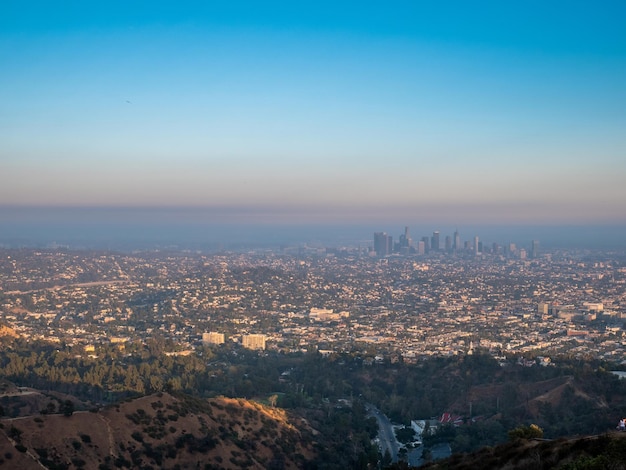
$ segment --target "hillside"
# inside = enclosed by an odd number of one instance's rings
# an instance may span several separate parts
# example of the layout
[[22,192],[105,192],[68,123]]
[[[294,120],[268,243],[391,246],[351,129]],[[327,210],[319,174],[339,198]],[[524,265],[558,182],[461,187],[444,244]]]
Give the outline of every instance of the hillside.
[[0,465],[8,468],[41,469],[40,463],[49,469],[91,468],[182,468],[264,469],[271,468],[300,468],[313,457],[313,430],[303,421],[289,416],[282,410],[265,406],[251,401],[222,398],[200,400],[182,395],[178,396],[162,393],[132,400],[95,412],[80,411],[68,416],[56,414],[34,416],[3,420],[3,435],[0,441]]
[[[561,469],[565,470],[620,469],[626,468],[626,433],[611,432],[603,435],[582,437],[571,439],[545,440],[525,440],[521,439],[494,447],[487,447],[471,454],[456,454],[447,459],[424,465],[419,469],[434,470],[472,470],[476,469],[487,470],[524,470]],[[403,468],[400,464],[391,468]]]

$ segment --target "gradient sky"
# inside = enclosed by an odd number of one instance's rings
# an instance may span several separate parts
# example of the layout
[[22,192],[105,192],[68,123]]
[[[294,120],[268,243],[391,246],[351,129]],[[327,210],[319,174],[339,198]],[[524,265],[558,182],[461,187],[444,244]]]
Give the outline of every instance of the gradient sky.
[[285,222],[302,220],[363,222],[383,218],[411,221],[427,218],[455,223],[626,223],[626,1],[423,2],[293,2],[158,2],[49,2],[4,0],[0,6],[0,206],[194,206]]

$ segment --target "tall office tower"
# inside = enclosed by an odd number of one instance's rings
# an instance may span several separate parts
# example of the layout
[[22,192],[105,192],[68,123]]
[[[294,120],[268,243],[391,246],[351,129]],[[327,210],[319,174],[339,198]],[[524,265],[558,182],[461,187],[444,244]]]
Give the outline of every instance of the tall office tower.
[[430,245],[430,238],[426,236],[424,237],[422,237],[422,241],[424,244],[424,252],[426,252],[430,251],[431,246]]
[[460,236],[458,231],[456,231],[454,232],[454,236],[453,247],[455,251],[458,251],[462,248]]
[[537,240],[532,240],[531,249],[531,258],[535,259],[538,258],[539,254],[539,241]]
[[445,238],[445,251],[447,252],[451,252],[452,248],[452,240],[450,236],[448,234]]
[[480,237],[476,236],[474,238],[474,252],[475,254],[479,254],[480,253],[479,244],[479,238]]
[[417,254],[421,255],[425,254],[426,249],[425,248],[425,242],[422,240],[418,242],[417,247]]
[[382,257],[389,255],[392,251],[392,237],[385,232],[375,232],[374,235],[374,249],[377,256]]
[[440,235],[439,231],[434,231],[432,237],[431,245],[431,249],[434,251],[438,251],[440,248]]
[[386,256],[386,238],[387,234],[384,232],[374,232],[374,250],[377,256]]
[[399,240],[399,245],[400,249],[405,249],[406,252],[412,245],[412,241],[410,237],[409,231],[409,227],[405,225],[405,230],[403,235],[400,235]]
[[253,349],[264,350],[266,346],[265,344],[266,340],[265,335],[261,334],[250,334],[242,336],[242,346],[248,349]]

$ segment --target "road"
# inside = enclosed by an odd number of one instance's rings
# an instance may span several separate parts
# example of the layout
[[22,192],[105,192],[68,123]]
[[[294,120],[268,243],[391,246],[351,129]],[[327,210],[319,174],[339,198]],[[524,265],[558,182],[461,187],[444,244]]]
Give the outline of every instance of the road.
[[381,452],[384,456],[385,451],[389,451],[393,462],[398,462],[398,452],[399,448],[392,425],[388,418],[379,410],[369,403],[366,407],[369,413],[376,418],[379,428],[378,437],[380,444]]
[[[388,450],[392,458],[392,462],[398,462],[398,453],[401,446],[396,439],[392,424],[385,414],[372,405],[367,403],[366,408],[368,413],[376,418],[379,427],[378,438],[381,452],[384,456],[384,452]],[[442,443],[436,444],[430,448],[432,460],[437,460],[451,456],[451,449],[449,443]],[[413,466],[418,466],[424,463],[422,456],[423,446],[419,446],[408,453],[408,463]]]
[[38,390],[32,389],[24,387],[19,387],[16,391],[0,393],[0,397],[6,397],[21,396],[42,393]]
[[23,291],[17,290],[4,292],[8,295],[15,295],[28,294],[44,290],[49,291],[61,290],[66,288],[81,287],[90,287],[106,285],[111,285],[129,283],[133,281],[126,279],[124,280],[117,280],[97,281],[77,283],[72,283],[64,285],[57,285],[48,287],[44,287],[37,289]]

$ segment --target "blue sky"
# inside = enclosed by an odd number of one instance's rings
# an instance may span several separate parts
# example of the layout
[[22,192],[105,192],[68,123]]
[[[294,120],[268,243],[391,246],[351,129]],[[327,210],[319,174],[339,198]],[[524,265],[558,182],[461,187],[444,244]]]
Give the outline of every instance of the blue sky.
[[626,223],[626,3],[620,2],[311,2],[100,2],[3,2],[0,11],[0,206],[208,207],[243,218],[295,222],[354,222],[431,220],[449,223]]

